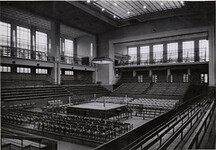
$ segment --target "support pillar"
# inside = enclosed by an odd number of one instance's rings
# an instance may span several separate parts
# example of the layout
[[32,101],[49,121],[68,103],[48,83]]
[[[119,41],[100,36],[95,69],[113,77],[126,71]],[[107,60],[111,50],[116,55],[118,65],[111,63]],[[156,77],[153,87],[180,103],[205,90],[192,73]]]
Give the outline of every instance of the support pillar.
[[152,70],[149,70],[149,78],[152,83]]
[[169,69],[167,69],[167,82],[171,82],[170,81],[171,70]]
[[60,76],[60,23],[59,23],[55,21],[54,20],[51,24],[51,31],[52,31],[50,36],[51,42],[51,49],[50,56],[54,57],[55,59],[54,64],[54,68],[51,69],[51,77],[54,83],[55,84],[59,84],[61,83]]
[[187,70],[188,78],[188,82],[191,82],[190,78],[191,79],[190,77],[191,73],[191,69],[189,67]]
[[182,46],[182,42],[181,40],[178,44],[178,62],[182,62],[183,60],[183,51]]
[[167,57],[168,59],[167,52],[167,43],[164,43],[163,46],[163,63],[167,63]]
[[209,86],[212,87],[216,87],[216,48],[215,50],[216,46],[215,37],[216,35],[215,24],[214,22],[214,26],[212,26],[209,32]]
[[199,40],[197,38],[195,41],[194,55],[194,61],[197,62],[199,61]]
[[151,43],[150,48],[150,61],[149,59],[150,64],[153,64],[153,45]]

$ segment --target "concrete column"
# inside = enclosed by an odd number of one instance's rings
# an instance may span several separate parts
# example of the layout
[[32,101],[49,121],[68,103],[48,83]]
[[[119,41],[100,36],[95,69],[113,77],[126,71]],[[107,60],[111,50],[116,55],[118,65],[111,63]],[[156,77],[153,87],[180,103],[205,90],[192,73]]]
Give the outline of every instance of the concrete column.
[[140,65],[140,46],[138,46],[137,49],[137,65]]
[[187,70],[188,78],[188,82],[192,82],[190,80],[191,70],[189,67]]
[[212,26],[209,32],[209,86],[212,87],[216,87],[216,48],[215,50],[216,46],[216,41],[215,43],[216,36],[215,38],[216,34],[216,30],[215,29],[216,25],[214,23],[214,26]]
[[183,52],[182,47],[183,49],[182,45],[182,41],[178,42],[178,62],[182,62],[183,58]]
[[51,69],[51,77],[54,83],[55,84],[59,84],[61,83],[60,78],[60,23],[59,23],[55,21],[54,20],[51,24],[51,33],[50,37],[51,41],[51,49],[50,56],[54,57],[55,59],[54,64],[54,68]]
[[154,45],[150,44],[150,64],[154,63],[153,62],[153,46]]
[[167,61],[167,43],[164,43],[163,46],[163,62],[166,63]]
[[194,51],[194,61],[197,62],[199,61],[199,39],[195,39],[195,43],[194,48],[195,46]]
[[11,27],[11,44],[12,48],[11,50],[11,54],[12,58],[14,56],[16,56],[16,52],[17,42],[17,35],[16,26],[12,24]]
[[16,26],[12,24],[11,27],[11,47],[16,47],[16,38],[17,40],[16,35]]
[[151,79],[152,75],[152,70],[149,70],[149,76]]
[[171,70],[169,69],[167,69],[167,82],[171,82],[170,81]]
[[31,27],[31,59],[36,59],[35,50],[36,52],[36,27],[32,26]]
[[98,65],[96,63],[96,69],[93,73],[92,71],[92,82],[95,83],[98,81]]
[[136,72],[137,71],[133,70],[133,77],[136,77]]
[[73,56],[76,58],[78,54],[78,52],[80,49],[79,50],[79,45],[77,43],[77,39],[74,39],[73,41],[74,47]]

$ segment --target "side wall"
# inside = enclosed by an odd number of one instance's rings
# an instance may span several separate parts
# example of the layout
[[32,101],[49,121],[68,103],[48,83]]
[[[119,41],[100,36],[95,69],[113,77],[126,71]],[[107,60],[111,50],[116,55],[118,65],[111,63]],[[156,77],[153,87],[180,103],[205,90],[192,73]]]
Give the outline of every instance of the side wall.
[[[108,56],[114,60],[115,49],[114,45],[118,43],[124,43],[151,39],[160,37],[164,37],[180,35],[187,34],[195,33],[204,31],[210,33],[208,34],[214,33],[213,27],[214,25],[212,19],[207,16],[183,16],[179,17],[176,17],[150,21],[131,26],[124,27],[120,29],[99,36],[99,56]],[[106,76],[98,76],[98,80],[102,82],[104,85],[108,84],[110,85],[115,84],[117,80],[114,75],[114,71],[113,64],[105,66],[100,66],[98,69],[98,74],[106,74]],[[214,44],[215,35],[209,35],[210,49],[210,54],[214,55],[210,57],[209,70],[211,70],[209,73],[209,83],[216,87],[215,74],[216,69],[214,68],[215,64],[213,56],[216,56],[214,53]],[[119,47],[120,49],[124,47]]]

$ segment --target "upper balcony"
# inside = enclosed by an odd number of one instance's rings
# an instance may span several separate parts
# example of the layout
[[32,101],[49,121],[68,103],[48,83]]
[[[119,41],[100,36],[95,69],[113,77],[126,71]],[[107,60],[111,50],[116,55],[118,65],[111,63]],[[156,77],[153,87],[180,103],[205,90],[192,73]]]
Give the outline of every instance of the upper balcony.
[[209,59],[209,57],[206,51],[207,50],[203,50],[198,53],[186,53],[180,52],[182,53],[173,54],[169,53],[169,54],[161,52],[154,53],[143,53],[128,55],[122,55],[116,54],[115,57],[115,68],[119,68],[136,67],[143,67],[158,66],[162,66],[167,65],[165,66],[182,65],[193,64],[208,63]]
[[[84,57],[78,56],[74,57],[61,55],[60,58],[61,59],[58,59],[52,56],[48,56],[48,54],[44,52],[28,50],[28,49],[17,48],[5,46],[0,46],[0,54],[2,58],[5,58],[4,60],[2,59],[2,63],[6,63],[8,62],[12,63],[11,60],[11,58],[16,60],[20,62],[15,64],[24,65],[28,65],[41,64],[45,66],[43,67],[53,67],[53,63],[59,61],[62,65],[60,66],[67,69],[71,69],[71,66],[74,66],[73,69],[89,70],[93,70],[95,69],[95,65],[91,63],[91,61],[89,57]],[[30,60],[29,64],[26,64],[26,60]],[[42,63],[39,62],[44,62]],[[9,61],[8,59],[9,57]]]

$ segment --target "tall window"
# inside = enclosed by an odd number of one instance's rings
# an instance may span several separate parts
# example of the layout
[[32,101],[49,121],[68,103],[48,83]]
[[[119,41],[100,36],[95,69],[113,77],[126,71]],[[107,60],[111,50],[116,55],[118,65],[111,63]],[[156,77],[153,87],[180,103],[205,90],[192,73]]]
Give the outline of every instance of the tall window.
[[3,46],[10,46],[11,38],[11,25],[7,23],[1,22],[0,20],[0,45]]
[[150,59],[149,56],[150,58],[150,46],[141,46],[140,49],[140,63],[143,64],[148,64]]
[[199,40],[199,61],[203,62],[204,61],[209,61],[209,41],[207,40]]
[[30,59],[30,42],[31,44],[30,39],[31,39],[30,36],[30,29],[29,29],[22,27],[17,26],[17,49],[18,47],[17,52],[17,57],[19,58],[23,58]]
[[208,83],[208,74],[201,74],[201,83]]
[[157,45],[153,45],[153,59],[155,63],[162,63],[163,61],[163,44],[159,44]]
[[138,81],[139,83],[143,82],[143,75],[138,75]]
[[74,46],[73,45],[73,41],[68,39],[65,39],[65,45],[64,43],[65,49],[64,48],[65,52],[65,56],[68,56],[73,57],[73,52]]
[[137,47],[131,47],[129,48],[128,49],[128,54],[130,57],[130,58],[129,62],[136,63],[137,59]]
[[90,56],[93,57],[93,56],[94,50],[93,52],[94,47],[93,43],[90,43]]
[[186,41],[184,42],[183,43],[183,62],[194,62],[194,41]]
[[19,48],[26,49],[30,50],[30,29],[29,29],[22,27],[17,26],[17,47]]
[[42,32],[36,31],[36,59],[39,60],[47,60],[47,48],[48,50],[47,43],[47,34]]
[[[10,46],[11,44],[11,25],[7,23],[6,23],[0,21],[0,46]],[[2,49],[1,56],[11,56],[11,51],[5,47],[0,48]]]
[[170,62],[177,62],[178,56],[178,43],[168,43],[167,46],[167,61]]

